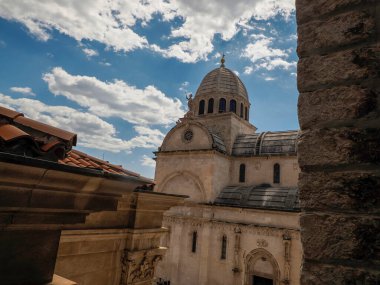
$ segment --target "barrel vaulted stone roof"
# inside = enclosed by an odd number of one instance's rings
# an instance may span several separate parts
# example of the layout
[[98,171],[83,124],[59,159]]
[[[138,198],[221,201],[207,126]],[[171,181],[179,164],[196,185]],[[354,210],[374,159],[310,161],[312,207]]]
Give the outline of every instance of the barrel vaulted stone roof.
[[268,132],[248,134],[239,135],[236,139],[234,143],[232,151],[232,155],[237,156],[249,156],[272,155],[297,155],[297,143],[299,132],[297,131],[282,131],[280,132]]
[[262,185],[260,186],[229,186],[223,189],[215,201],[215,205],[236,207],[245,208],[252,208],[277,210],[288,211],[300,211],[298,189],[294,187],[272,187],[269,185]]

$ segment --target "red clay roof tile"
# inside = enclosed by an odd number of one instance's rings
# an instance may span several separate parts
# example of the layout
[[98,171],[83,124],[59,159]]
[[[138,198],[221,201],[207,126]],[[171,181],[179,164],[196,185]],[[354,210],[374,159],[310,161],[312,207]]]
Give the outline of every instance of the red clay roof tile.
[[7,108],[3,107],[0,106],[0,115],[1,115],[8,118],[13,120],[14,119],[19,116],[24,116],[23,114]]
[[15,122],[21,125],[43,132],[72,143],[72,145],[76,145],[77,135],[73,133],[54,127],[34,120],[21,116],[14,118],[14,122]]
[[8,141],[14,140],[15,139],[27,137],[32,139],[32,137],[30,135],[16,127],[12,125],[8,124],[5,124],[0,126],[0,136],[3,140]]
[[55,140],[56,141],[52,141],[45,144],[40,147],[41,150],[47,152],[53,148],[58,146],[62,146],[60,147],[64,148],[64,144],[61,141]]

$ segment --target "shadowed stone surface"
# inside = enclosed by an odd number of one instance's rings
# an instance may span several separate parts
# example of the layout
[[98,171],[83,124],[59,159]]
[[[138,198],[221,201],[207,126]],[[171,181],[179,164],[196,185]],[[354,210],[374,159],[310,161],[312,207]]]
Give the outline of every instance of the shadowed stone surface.
[[299,37],[298,52],[300,58],[298,66],[298,86],[300,93],[298,108],[301,130],[298,152],[301,171],[299,183],[301,214],[301,238],[304,250],[304,258],[301,277],[301,284],[314,285],[320,284],[365,285],[380,284],[380,184],[380,110],[379,106],[380,68],[380,2],[376,0],[296,0],[296,6]]

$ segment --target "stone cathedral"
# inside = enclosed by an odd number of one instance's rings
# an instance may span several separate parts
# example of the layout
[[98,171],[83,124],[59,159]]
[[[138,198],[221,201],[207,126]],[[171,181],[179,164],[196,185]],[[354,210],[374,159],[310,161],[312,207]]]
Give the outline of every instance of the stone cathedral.
[[155,191],[189,196],[184,205],[172,208],[165,214],[164,225],[168,230],[167,236],[163,238],[162,245],[170,248],[156,270],[157,279],[169,281],[171,285],[202,285],[211,284],[262,285],[299,284],[302,255],[299,221],[299,202],[297,185],[299,170],[297,159],[297,145],[298,131],[265,132],[257,133],[254,125],[249,122],[250,103],[248,93],[243,83],[237,75],[226,67],[222,57],[221,66],[208,73],[202,81],[194,97],[188,96],[189,111],[166,136],[156,155]]

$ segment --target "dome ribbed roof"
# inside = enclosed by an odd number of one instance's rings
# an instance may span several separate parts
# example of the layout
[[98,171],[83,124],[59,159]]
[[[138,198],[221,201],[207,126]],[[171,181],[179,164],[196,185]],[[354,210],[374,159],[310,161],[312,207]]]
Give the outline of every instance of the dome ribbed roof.
[[221,67],[215,69],[208,73],[203,79],[197,91],[195,96],[199,96],[211,94],[226,94],[234,96],[242,96],[248,100],[248,96],[247,91],[244,85],[238,76],[234,72],[227,68],[221,66]]

